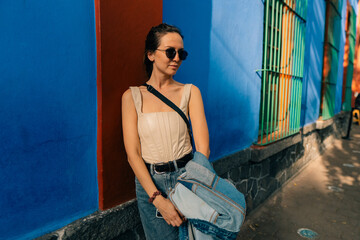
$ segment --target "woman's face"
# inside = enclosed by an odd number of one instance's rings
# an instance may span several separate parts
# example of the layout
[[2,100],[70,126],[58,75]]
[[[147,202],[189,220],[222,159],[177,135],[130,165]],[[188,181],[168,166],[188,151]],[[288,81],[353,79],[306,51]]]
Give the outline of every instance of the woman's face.
[[[177,33],[167,33],[160,38],[160,44],[157,50],[153,52],[148,54],[149,59],[153,62],[153,73],[161,73],[168,76],[172,76],[175,75],[182,62],[179,58],[178,50],[183,49],[183,41],[181,36]],[[177,52],[173,59],[169,59],[166,55],[165,50],[169,48],[174,48]]]

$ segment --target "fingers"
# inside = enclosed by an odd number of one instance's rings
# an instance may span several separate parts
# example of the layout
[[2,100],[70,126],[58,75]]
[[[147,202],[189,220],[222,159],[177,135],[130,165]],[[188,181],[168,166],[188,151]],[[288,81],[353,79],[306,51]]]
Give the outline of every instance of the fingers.
[[174,227],[178,227],[182,224],[184,220],[184,216],[179,212],[171,202],[171,201],[167,199],[162,199],[164,200],[160,205],[159,203],[158,208],[166,223]]
[[171,221],[170,220],[170,224],[174,227],[178,227],[183,223],[182,219],[178,216],[177,217],[175,220]]
[[175,212],[172,212],[168,219],[166,219],[166,221],[168,224],[173,226],[174,227],[179,227],[183,222],[182,218],[179,215],[177,211],[173,211]]
[[168,223],[167,224],[174,226],[172,227],[179,227],[183,222],[182,216],[181,218],[176,210],[175,210],[170,214],[169,215],[169,216],[165,218],[164,216],[164,220]]
[[186,221],[186,217],[176,208],[177,211],[180,217],[183,222]]

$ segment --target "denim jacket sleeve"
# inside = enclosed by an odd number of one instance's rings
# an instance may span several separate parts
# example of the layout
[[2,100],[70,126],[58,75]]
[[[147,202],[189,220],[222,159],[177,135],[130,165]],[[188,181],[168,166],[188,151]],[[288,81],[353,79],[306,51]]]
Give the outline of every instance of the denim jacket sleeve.
[[[169,198],[173,203],[183,214],[197,231],[200,231],[199,236],[203,233],[221,239],[235,239],[245,218],[246,207],[244,195],[238,191],[234,185],[227,180],[218,177],[208,160],[203,154],[196,152],[193,160],[186,165],[186,172],[177,179],[177,183],[174,189],[169,193]],[[182,235],[180,239],[189,239]],[[186,232],[180,230],[180,235]],[[197,239],[206,239],[204,238],[194,238]]]

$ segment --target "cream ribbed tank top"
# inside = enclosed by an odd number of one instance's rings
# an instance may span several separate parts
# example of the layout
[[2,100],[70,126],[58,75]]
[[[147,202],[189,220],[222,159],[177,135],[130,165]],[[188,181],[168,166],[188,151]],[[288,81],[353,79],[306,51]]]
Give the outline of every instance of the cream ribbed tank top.
[[[160,112],[142,113],[142,96],[139,87],[130,87],[138,117],[138,132],[140,140],[142,157],[146,163],[155,163],[166,162],[178,159],[191,152],[192,148],[186,123],[177,112],[173,111],[169,112]],[[190,96],[190,92],[192,84],[185,84],[181,101],[180,106],[178,106],[185,114],[188,118],[188,105]]]

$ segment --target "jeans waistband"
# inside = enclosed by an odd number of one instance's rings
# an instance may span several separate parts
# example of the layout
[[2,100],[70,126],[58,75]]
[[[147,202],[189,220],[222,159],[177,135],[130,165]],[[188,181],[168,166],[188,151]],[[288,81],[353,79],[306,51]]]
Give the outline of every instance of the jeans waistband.
[[166,173],[168,172],[172,172],[178,169],[179,168],[185,167],[186,164],[192,159],[193,159],[193,153],[191,152],[188,154],[187,154],[181,158],[173,161],[171,161],[164,163],[158,163],[152,164],[146,163],[146,165],[150,173],[151,168],[153,168],[154,172],[158,174]]

